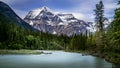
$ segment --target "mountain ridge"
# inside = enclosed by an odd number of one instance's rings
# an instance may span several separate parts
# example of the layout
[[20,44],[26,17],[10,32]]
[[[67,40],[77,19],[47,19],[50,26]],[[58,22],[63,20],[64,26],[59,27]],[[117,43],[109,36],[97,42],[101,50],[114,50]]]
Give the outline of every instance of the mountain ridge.
[[8,7],[10,6],[5,3],[1,1],[0,2],[0,14],[2,14],[3,15],[16,24],[26,29],[35,30],[37,29],[35,29],[23,20],[10,8],[12,7]]
[[76,18],[75,17],[73,14],[63,14],[65,13],[59,14],[55,14],[55,12],[51,11],[50,10],[48,7],[43,7],[40,9],[41,8],[33,10],[28,13],[24,19],[24,20],[32,26],[40,31],[46,32],[51,34],[64,35],[70,36],[74,34],[78,35],[82,33],[86,33],[84,32],[88,31],[92,32],[89,30],[91,28],[92,29],[91,25],[95,26],[93,24],[93,23],[86,22],[82,20],[80,20]]

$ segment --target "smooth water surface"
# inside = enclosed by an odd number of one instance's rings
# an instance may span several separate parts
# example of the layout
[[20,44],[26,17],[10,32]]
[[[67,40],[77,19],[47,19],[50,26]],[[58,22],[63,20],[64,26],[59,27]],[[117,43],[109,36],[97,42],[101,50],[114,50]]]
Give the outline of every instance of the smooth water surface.
[[52,52],[52,54],[48,54],[32,55],[0,55],[0,68],[112,68],[112,64],[107,62],[103,59],[96,57],[88,55],[86,56],[82,56],[82,54],[78,53],[73,53],[61,51],[43,51],[46,52]]

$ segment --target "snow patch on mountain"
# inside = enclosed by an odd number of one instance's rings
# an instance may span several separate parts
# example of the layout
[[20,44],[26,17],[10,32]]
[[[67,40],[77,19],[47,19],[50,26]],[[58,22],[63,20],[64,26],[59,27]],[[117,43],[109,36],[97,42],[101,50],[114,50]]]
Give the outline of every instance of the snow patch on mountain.
[[50,9],[47,7],[41,7],[43,8],[36,9],[29,12],[24,19],[24,20],[35,28],[41,31],[53,34],[61,35],[61,34],[65,35],[70,36],[74,34],[80,35],[78,34],[85,33],[87,31],[93,32],[95,31],[94,26],[95,25],[91,22],[86,22],[82,20],[77,19],[73,14],[59,13],[54,12]]

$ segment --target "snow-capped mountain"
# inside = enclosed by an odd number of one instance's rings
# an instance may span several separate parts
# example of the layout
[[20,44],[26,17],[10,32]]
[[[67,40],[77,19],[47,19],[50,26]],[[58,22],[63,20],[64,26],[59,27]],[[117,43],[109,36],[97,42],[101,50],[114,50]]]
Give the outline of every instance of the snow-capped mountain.
[[42,7],[42,8],[30,11],[26,16],[24,19],[24,20],[35,28],[41,31],[53,34],[61,35],[61,34],[65,35],[70,36],[74,34],[78,34],[77,35],[81,33],[85,33],[86,31],[87,30],[92,32],[93,31],[94,31],[93,25],[94,26],[92,22],[86,22],[82,20],[80,20],[76,18],[74,18],[76,17],[72,15],[74,14],[54,14],[56,13],[52,11],[47,7]]

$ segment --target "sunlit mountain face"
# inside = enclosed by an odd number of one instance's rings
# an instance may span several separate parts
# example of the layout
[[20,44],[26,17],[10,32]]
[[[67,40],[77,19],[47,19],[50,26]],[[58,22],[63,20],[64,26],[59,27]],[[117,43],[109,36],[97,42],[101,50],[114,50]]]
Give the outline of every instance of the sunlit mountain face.
[[70,36],[74,34],[78,35],[82,33],[85,33],[87,31],[94,32],[94,30],[93,26],[94,26],[92,22],[86,22],[82,20],[75,18],[76,17],[72,14],[61,13],[57,14],[47,7],[41,7],[43,8],[36,9],[29,12],[24,19],[24,20],[35,28],[41,31],[53,34],[61,35],[61,34],[65,35]]

